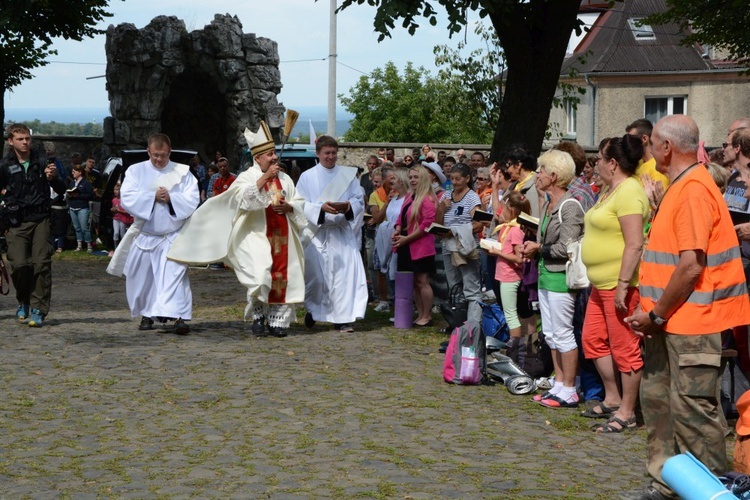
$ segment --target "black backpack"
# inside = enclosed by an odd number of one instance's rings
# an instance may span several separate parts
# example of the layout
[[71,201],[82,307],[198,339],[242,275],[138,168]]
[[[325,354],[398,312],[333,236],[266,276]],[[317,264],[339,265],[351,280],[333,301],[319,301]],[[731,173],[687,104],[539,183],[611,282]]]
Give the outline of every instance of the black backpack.
[[552,360],[551,351],[542,332],[537,332],[529,336],[525,337],[517,344],[506,351],[506,355],[512,359],[527,373],[533,378],[547,377],[553,372],[554,368]]
[[440,304],[440,311],[443,317],[448,324],[448,332],[462,325],[466,322],[468,313],[468,303],[464,297],[463,292],[462,284],[456,284],[450,289],[449,304]]

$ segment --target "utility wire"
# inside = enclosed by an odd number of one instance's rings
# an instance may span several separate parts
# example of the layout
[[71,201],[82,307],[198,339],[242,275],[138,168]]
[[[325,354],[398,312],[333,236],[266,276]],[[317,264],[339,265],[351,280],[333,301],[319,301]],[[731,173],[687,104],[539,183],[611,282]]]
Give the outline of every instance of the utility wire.
[[369,75],[370,73],[365,72],[353,67],[339,61],[337,61],[337,63],[343,66],[352,70],[360,73],[364,75]]

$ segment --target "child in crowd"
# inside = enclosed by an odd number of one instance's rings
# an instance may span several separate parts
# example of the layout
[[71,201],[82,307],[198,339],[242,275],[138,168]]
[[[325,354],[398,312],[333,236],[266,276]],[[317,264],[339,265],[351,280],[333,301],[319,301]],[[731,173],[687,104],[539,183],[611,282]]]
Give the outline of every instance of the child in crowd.
[[500,291],[502,307],[510,332],[509,347],[513,347],[520,342],[522,335],[521,323],[518,312],[518,291],[522,277],[522,267],[523,259],[520,252],[524,239],[523,231],[516,219],[523,212],[529,214],[531,209],[529,200],[518,191],[512,191],[504,197],[498,212],[499,219],[504,222],[497,227],[498,240],[502,245],[500,250],[492,249],[487,251],[497,257],[495,273],[495,279],[500,282]]
[[52,198],[50,217],[51,235],[53,243],[57,253],[63,252],[70,221],[67,203],[65,199],[65,195],[58,195],[50,186],[51,200]]
[[119,242],[127,230],[134,221],[133,217],[124,210],[121,205],[120,194],[120,189],[121,185],[119,181],[114,188],[111,210],[113,214],[113,239],[115,248],[117,248]]

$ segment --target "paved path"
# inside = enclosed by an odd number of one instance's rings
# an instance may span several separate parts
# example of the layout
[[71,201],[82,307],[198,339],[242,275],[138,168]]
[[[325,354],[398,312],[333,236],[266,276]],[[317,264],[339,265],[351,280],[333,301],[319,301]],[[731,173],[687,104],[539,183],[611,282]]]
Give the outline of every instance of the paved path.
[[9,498],[471,498],[617,498],[617,493],[646,483],[644,430],[621,435],[596,436],[573,410],[549,410],[532,403],[528,396],[514,397],[502,386],[461,387],[444,384],[441,375],[442,357],[435,350],[442,337],[432,332],[402,332],[391,329],[386,316],[373,314],[354,334],[335,333],[320,325],[310,332],[299,326],[298,333],[283,339],[253,337],[240,320],[244,296],[231,271],[191,270],[196,311],[192,333],[186,337],[140,332],[126,310],[123,281],[104,274],[105,258],[54,261],[53,310],[44,329],[31,329],[14,319],[16,303],[12,296],[0,298],[0,498]]

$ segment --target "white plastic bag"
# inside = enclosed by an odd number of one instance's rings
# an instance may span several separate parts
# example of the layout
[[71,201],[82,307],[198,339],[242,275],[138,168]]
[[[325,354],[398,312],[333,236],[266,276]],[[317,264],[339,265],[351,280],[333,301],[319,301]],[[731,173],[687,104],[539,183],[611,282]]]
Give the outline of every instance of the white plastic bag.
[[481,378],[479,363],[479,360],[473,347],[464,347],[461,348],[461,363],[459,377],[462,383],[477,383]]
[[576,290],[590,287],[590,282],[587,276],[587,271],[581,257],[581,239],[567,243],[566,249],[568,256],[568,261],[566,264],[566,284],[568,289]]

